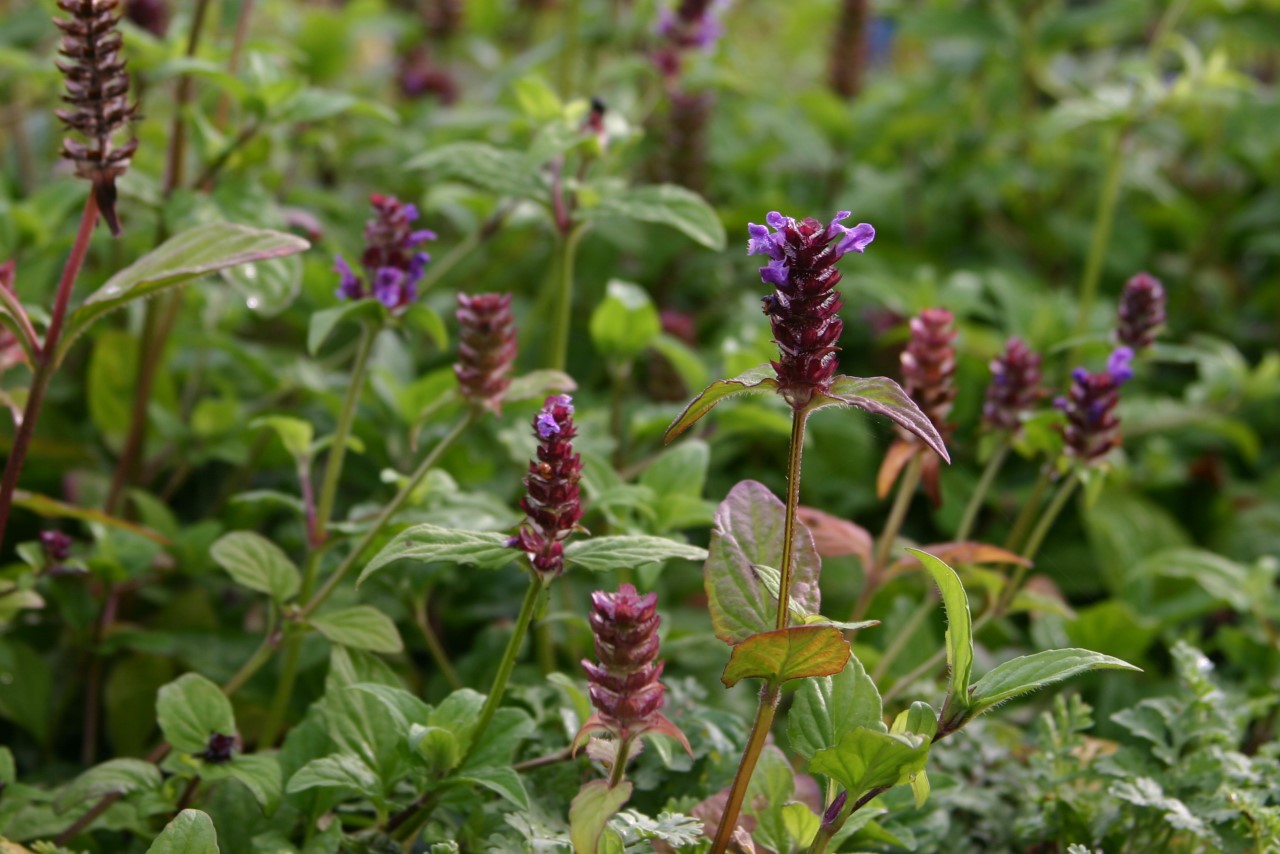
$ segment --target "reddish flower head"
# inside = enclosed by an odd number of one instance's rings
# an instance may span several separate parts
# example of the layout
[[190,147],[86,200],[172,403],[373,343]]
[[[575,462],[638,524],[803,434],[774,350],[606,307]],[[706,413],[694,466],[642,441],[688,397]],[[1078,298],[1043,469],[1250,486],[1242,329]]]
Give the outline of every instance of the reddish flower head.
[[430,256],[419,248],[424,242],[437,239],[435,233],[426,229],[416,230],[411,225],[419,216],[416,206],[402,202],[391,196],[375,194],[370,197],[376,216],[368,222],[364,233],[365,247],[360,261],[367,275],[362,278],[356,274],[342,256],[335,257],[335,269],[340,275],[338,296],[348,299],[376,298],[393,311],[402,311],[417,298],[417,284],[421,280]]
[[[952,427],[947,422],[956,393],[954,382],[956,363],[954,317],[950,311],[940,308],[928,308],[910,321],[910,340],[900,359],[907,393],[930,419],[944,439],[950,432]],[[903,432],[904,439],[916,441],[915,434]]]
[[1017,430],[1021,425],[1024,416],[1032,410],[1041,396],[1041,356],[1030,349],[1025,342],[1018,338],[1010,338],[1004,352],[989,363],[992,378],[987,390],[983,410],[984,425],[994,429],[1010,431]]
[[519,505],[528,515],[520,530],[507,544],[528,554],[533,569],[546,579],[553,579],[564,572],[563,543],[573,532],[582,516],[579,485],[582,469],[581,457],[573,451],[572,440],[576,435],[571,398],[567,395],[552,395],[546,399],[543,409],[534,417],[533,428],[539,442],[535,459],[531,461],[525,481],[527,493]]
[[1150,346],[1165,323],[1165,292],[1160,281],[1142,271],[1126,282],[1119,305],[1116,339],[1137,352]]
[[1054,404],[1066,414],[1067,423],[1063,430],[1067,454],[1086,463],[1098,460],[1120,444],[1119,419],[1115,412],[1120,386],[1132,378],[1131,362],[1134,354],[1129,347],[1120,347],[1111,356],[1106,370],[1094,373],[1078,368],[1073,373],[1071,387],[1067,396],[1058,398]]
[[473,296],[459,294],[457,298],[459,307],[455,315],[460,325],[459,357],[454,369],[459,381],[461,394],[472,404],[499,414],[503,395],[510,384],[509,373],[517,351],[514,320],[511,313],[511,294],[484,294]]

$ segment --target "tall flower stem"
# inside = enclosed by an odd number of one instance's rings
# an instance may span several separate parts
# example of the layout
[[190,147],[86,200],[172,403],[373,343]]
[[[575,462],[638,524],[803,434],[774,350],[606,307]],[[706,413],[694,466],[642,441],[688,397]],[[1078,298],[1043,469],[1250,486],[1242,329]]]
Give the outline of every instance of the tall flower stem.
[[711,851],[715,854],[724,854],[730,844],[749,785],[751,775],[765,745],[772,725],[781,693],[780,685],[769,683],[762,688],[755,720],[718,827]]
[[900,480],[898,491],[883,529],[877,541],[874,556],[874,571],[881,572],[886,569],[892,547],[901,529],[914,494],[919,483],[924,463],[924,455],[927,451],[921,450],[912,458]]
[[1094,227],[1079,293],[1079,311],[1073,337],[1077,340],[1067,364],[1078,364],[1082,345],[1081,340],[1088,330],[1089,321],[1096,295],[1103,265],[1112,233],[1115,213],[1118,201],[1124,162],[1124,154],[1129,132],[1128,127],[1122,127],[1115,131],[1107,147],[1109,152],[1104,180],[1095,215]]
[[[753,772],[770,731],[781,693],[779,684],[771,682],[762,687],[756,717],[725,806],[712,850],[714,854],[724,854],[731,839]],[[806,407],[793,408],[791,438],[788,460],[788,483],[777,608],[776,630],[787,629],[790,615],[790,589],[793,572],[796,513],[799,503],[803,445],[809,411]]]
[[429,587],[415,606],[415,621],[427,645],[431,657],[452,690],[457,690],[463,687],[461,680],[449,659],[446,651],[430,620],[428,605],[430,598],[431,591]]
[[993,453],[972,493],[955,536],[956,542],[965,542],[971,534],[978,515],[994,482],[1005,462],[1012,445],[1012,435],[1006,435]]
[[1045,492],[1051,484],[1053,469],[1052,464],[1046,464],[1042,471],[1013,526],[1005,543],[1005,549],[1017,552],[1037,517],[1036,516]]
[[98,210],[95,193],[91,191],[87,197],[78,230],[58,285],[47,331],[36,355],[33,375],[22,417],[0,481],[0,545],[3,545],[15,490],[32,440],[46,393],[56,367],[57,350],[75,282],[82,267],[98,217]]
[[[1036,525],[1021,552],[1021,556],[1030,561],[1034,559],[1044,539],[1071,497],[1079,483],[1078,471],[1073,471],[1064,481]],[[1026,568],[1020,565],[1020,573],[1025,574]]]
[[511,635],[476,724],[471,734],[471,743],[463,763],[471,756],[482,742],[483,736],[501,704],[505,690],[526,637],[539,599],[549,583],[536,572],[531,570],[529,584]]
[[566,366],[572,314],[572,307],[574,288],[574,272],[577,247],[586,230],[586,226],[580,225],[570,229],[562,240],[560,265],[557,286],[550,363],[552,369],[564,371]]

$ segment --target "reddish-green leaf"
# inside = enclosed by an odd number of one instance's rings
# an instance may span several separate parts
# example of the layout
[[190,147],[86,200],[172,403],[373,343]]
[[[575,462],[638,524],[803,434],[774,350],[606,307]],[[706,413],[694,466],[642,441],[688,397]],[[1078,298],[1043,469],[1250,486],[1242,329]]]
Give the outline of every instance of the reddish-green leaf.
[[751,369],[734,378],[716,381],[710,385],[691,401],[682,413],[668,428],[664,436],[664,443],[669,443],[704,416],[722,400],[733,395],[745,393],[761,393],[770,392],[778,388],[773,367],[766,364]]
[[772,683],[804,678],[828,676],[841,672],[848,662],[851,654],[849,644],[840,630],[832,626],[803,626],[755,634],[734,647],[731,658],[722,675],[722,681],[726,687],[731,687],[744,678],[762,678]]
[[945,460],[951,462],[942,438],[929,418],[895,381],[884,377],[859,378],[841,375],[836,377],[828,395],[820,396],[817,405],[828,405],[833,402],[859,407],[870,412],[887,416],[900,426],[919,437]]

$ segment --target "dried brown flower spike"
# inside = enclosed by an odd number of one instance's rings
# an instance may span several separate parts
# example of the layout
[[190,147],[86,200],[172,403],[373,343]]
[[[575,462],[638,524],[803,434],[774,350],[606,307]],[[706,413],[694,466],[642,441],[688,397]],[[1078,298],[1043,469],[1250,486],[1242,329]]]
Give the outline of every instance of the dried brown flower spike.
[[57,116],[71,129],[87,138],[87,144],[68,138],[64,139],[61,155],[75,163],[77,174],[93,183],[96,202],[113,235],[120,235],[120,226],[116,211],[115,179],[124,173],[137,146],[137,140],[132,138],[122,145],[116,145],[114,138],[135,118],[137,107],[128,103],[128,78],[121,53],[122,37],[117,28],[119,17],[119,0],[58,0],[58,7],[71,16],[70,20],[54,19],[54,23],[64,33],[59,52],[70,61],[57,63],[64,76],[67,93],[63,98],[72,108],[57,111]]

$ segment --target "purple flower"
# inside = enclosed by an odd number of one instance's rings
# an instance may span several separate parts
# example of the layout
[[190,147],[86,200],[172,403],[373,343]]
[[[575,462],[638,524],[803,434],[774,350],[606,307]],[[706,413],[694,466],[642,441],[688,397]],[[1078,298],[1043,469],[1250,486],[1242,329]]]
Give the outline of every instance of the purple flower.
[[540,438],[546,439],[560,432],[560,427],[553,415],[546,413],[541,413],[535,417],[535,431]]
[[706,50],[714,46],[723,34],[723,26],[720,19],[728,5],[727,0],[681,0],[674,11],[667,9],[660,10],[656,31],[676,48],[683,49],[697,48]]
[[[365,278],[358,276],[340,255],[335,260],[335,269],[341,276],[337,293],[340,298],[351,299],[376,298],[394,312],[402,311],[417,298],[417,284],[422,278],[430,257],[428,253],[416,250],[424,242],[436,239],[435,233],[426,229],[413,230],[410,224],[420,216],[417,207],[390,196],[375,194],[370,199],[376,215],[368,222],[364,233],[366,245],[361,257]],[[371,288],[366,289],[365,279],[372,281]]]
[[581,456],[574,452],[572,441],[576,435],[571,397],[565,395],[552,395],[546,398],[542,411],[533,420],[533,430],[539,441],[535,459],[531,461],[525,478],[526,494],[520,505],[527,515],[513,546],[528,554],[533,570],[546,579],[553,579],[564,572],[563,542],[573,533],[582,514],[579,484],[582,470]]
[[46,557],[52,563],[60,563],[69,559],[73,542],[70,536],[60,531],[54,530],[43,530],[39,535],[41,544]]
[[1164,289],[1160,281],[1142,271],[1126,282],[1119,304],[1116,337],[1117,341],[1136,350],[1144,349],[1152,344],[1166,320],[1165,302],[1166,298]]
[[1032,410],[1040,397],[1041,367],[1041,356],[1033,351],[1020,338],[1010,338],[1002,354],[991,361],[990,366],[992,377],[987,390],[983,410],[983,421],[986,426],[1000,430],[1013,431],[1020,427],[1024,416]]
[[352,270],[347,261],[340,255],[336,255],[333,269],[340,274],[340,283],[336,293],[339,298],[346,299],[363,299],[365,295],[362,281]]
[[833,265],[848,252],[863,252],[874,238],[874,228],[864,222],[850,229],[840,223],[852,214],[842,210],[828,225],[811,218],[798,221],[773,210],[766,217],[766,225],[748,223],[748,255],[765,255],[771,260],[759,270],[762,282],[775,286],[775,292],[763,297],[763,309],[770,319],[780,357],[774,364],[782,396],[796,409],[806,406],[816,393],[828,391],[837,368],[836,351],[843,324],[837,313],[843,302],[835,288],[842,275]]
[[1107,370],[1118,386],[1133,378],[1132,362],[1134,357],[1134,352],[1130,347],[1124,346],[1116,349],[1108,359]]
[[[457,294],[458,308],[455,315],[460,327],[458,361],[453,368],[459,381],[459,391],[472,405],[500,414],[502,399],[510,383],[509,374],[517,352],[517,346],[510,294],[482,294],[473,296]],[[541,425],[535,426],[541,436]],[[558,430],[553,417],[550,422]]]
[[1079,367],[1072,372],[1072,383],[1067,395],[1056,399],[1054,406],[1065,413],[1067,422],[1063,430],[1067,453],[1083,462],[1094,462],[1120,444],[1119,419],[1115,412],[1119,398],[1119,388],[1133,376],[1130,364],[1134,354],[1128,347],[1120,347],[1112,354],[1105,370],[1094,373]]

